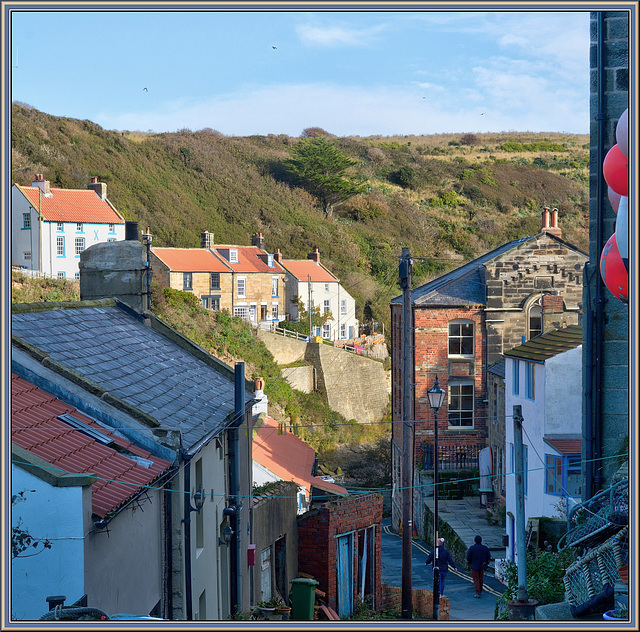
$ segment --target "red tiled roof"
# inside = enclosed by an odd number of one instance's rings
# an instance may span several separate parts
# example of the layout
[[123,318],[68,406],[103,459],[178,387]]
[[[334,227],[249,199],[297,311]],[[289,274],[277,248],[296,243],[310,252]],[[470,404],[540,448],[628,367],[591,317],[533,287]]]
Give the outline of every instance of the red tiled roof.
[[125,224],[124,219],[105,201],[100,198],[92,189],[68,189],[50,188],[51,196],[47,197],[43,194],[39,196],[40,187],[16,185],[35,210],[40,209],[43,219],[47,221],[64,222],[103,223]]
[[207,249],[167,248],[152,248],[152,252],[172,271],[185,272],[229,272],[229,268]]
[[337,282],[337,278],[316,262],[311,260],[282,260],[282,265],[299,280],[303,282],[308,282],[309,276],[311,277],[311,282],[327,283],[328,282]]
[[[283,271],[279,263],[274,260],[274,267],[269,267],[267,263],[267,253],[258,247],[250,246],[215,245],[212,250],[234,271],[252,273],[258,272],[263,273],[282,273]],[[238,254],[238,262],[231,264],[226,257],[220,253],[227,250],[237,250]]]
[[546,438],[543,440],[547,443],[561,454],[566,455],[572,455],[581,454],[582,440],[578,438],[564,439],[552,439]]
[[[117,436],[77,410],[12,373],[12,442],[35,455],[47,461],[53,466],[70,473],[81,474],[95,474],[99,479],[92,484],[92,510],[100,519],[119,507],[141,490],[142,486],[150,484],[171,466],[170,462],[151,455],[146,451]],[[64,413],[71,414],[75,418],[87,424],[136,456],[153,461],[149,469],[111,447],[101,444],[56,417]]]
[[252,459],[285,481],[293,481],[309,490],[312,485],[326,491],[339,495],[347,495],[347,490],[342,486],[324,481],[318,477],[311,475],[315,457],[315,451],[295,435],[290,433],[279,435],[278,430],[278,423],[272,418],[267,416],[253,440]]

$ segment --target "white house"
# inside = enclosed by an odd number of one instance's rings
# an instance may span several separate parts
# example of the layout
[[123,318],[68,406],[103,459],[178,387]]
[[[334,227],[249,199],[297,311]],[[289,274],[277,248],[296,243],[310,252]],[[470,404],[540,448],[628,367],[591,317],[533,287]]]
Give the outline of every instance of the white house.
[[12,224],[12,265],[47,276],[62,278],[79,279],[79,255],[84,249],[98,242],[119,241],[125,239],[125,220],[106,197],[106,185],[93,176],[87,189],[68,189],[52,188],[40,173],[31,186],[13,185],[11,210]]
[[505,452],[507,531],[509,537],[508,558],[513,559],[517,547],[515,526],[517,501],[515,479],[519,466],[515,461],[513,409],[515,404],[522,407],[522,431],[524,454],[525,526],[530,518],[547,517],[565,518],[569,508],[580,501],[581,493],[582,389],[582,327],[573,325],[537,336],[505,353]]
[[314,308],[319,307],[321,314],[331,313],[331,317],[322,328],[318,327],[313,333],[326,339],[336,341],[353,339],[359,335],[359,325],[355,311],[355,300],[341,285],[339,280],[320,263],[320,254],[317,248],[309,256],[307,260],[284,260],[278,248],[275,253],[275,259],[286,271],[286,306],[292,320],[299,320],[299,304],[309,312],[309,303]]

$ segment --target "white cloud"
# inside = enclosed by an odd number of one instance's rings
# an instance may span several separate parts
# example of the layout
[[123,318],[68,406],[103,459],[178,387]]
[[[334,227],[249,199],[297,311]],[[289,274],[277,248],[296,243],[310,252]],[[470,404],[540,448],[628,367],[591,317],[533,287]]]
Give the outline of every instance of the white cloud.
[[300,25],[296,27],[296,32],[300,40],[305,44],[325,47],[346,46],[365,46],[371,43],[384,27],[380,26],[366,29],[359,29],[346,28],[339,26],[323,26]]

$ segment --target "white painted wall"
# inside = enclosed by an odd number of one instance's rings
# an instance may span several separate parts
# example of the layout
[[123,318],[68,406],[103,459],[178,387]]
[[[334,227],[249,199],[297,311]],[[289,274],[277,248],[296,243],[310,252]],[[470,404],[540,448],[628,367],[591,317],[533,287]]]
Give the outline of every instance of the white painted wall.
[[[12,495],[24,490],[26,499],[12,507],[12,526],[16,526],[21,517],[22,529],[27,529],[32,536],[39,538],[49,538],[53,547],[32,557],[12,559],[11,570],[11,611],[14,618],[22,620],[37,620],[49,610],[46,597],[54,595],[67,595],[65,605],[70,605],[84,595],[84,534],[83,521],[91,510],[90,487],[55,487],[33,475],[12,464]],[[41,545],[35,551],[42,550]]]
[[582,435],[582,345],[548,359],[545,363],[545,394],[546,426],[545,431],[547,435],[562,434]]

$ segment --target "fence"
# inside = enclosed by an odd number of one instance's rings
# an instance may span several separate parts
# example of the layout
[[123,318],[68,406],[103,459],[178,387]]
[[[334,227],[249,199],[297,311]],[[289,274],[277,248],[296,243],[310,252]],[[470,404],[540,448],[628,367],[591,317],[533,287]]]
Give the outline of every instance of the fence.
[[[341,349],[354,354],[368,356],[372,354],[367,349],[360,345],[348,345],[344,343],[323,338],[321,343],[329,345],[335,348]],[[295,339],[306,343],[309,342],[309,336],[290,330],[278,327],[276,323],[272,321],[271,325],[265,328],[270,330],[272,333]]]
[[[472,469],[479,469],[478,455],[482,448],[475,446],[471,447],[467,446],[462,447],[448,446],[438,446],[438,455],[439,453],[438,467],[439,471],[446,471]],[[422,443],[419,449],[422,460],[422,470],[433,470],[433,444]]]

